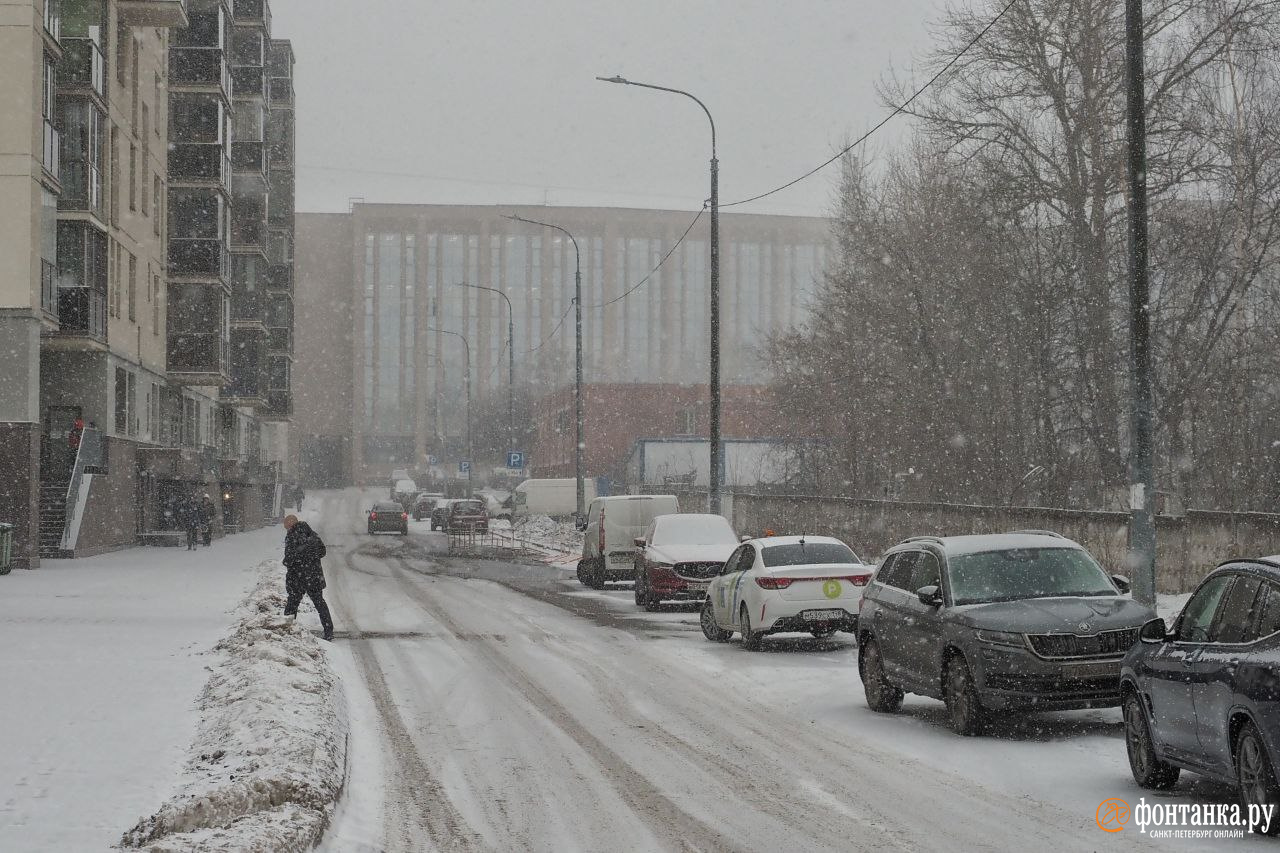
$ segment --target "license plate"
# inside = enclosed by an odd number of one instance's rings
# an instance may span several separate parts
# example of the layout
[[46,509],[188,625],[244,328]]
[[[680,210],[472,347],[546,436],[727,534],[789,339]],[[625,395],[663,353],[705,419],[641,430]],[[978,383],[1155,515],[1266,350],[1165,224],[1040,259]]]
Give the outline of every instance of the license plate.
[[709,582],[695,582],[691,581],[686,583],[687,590],[694,592],[706,592],[709,588]]
[[613,563],[628,563],[633,562],[633,556],[629,554],[611,554],[609,560]]
[[1121,666],[1119,662],[1107,663],[1072,665],[1065,669],[1065,673],[1071,677],[1082,678],[1106,678],[1110,677],[1119,680]]
[[805,621],[820,622],[841,620],[845,618],[845,611],[841,610],[808,610],[800,614]]

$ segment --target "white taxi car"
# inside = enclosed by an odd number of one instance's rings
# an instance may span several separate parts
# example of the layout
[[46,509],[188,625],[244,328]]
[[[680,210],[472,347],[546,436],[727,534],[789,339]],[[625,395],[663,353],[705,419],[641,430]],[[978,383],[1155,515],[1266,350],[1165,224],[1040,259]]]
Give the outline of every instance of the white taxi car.
[[718,575],[712,579],[701,613],[701,627],[707,639],[717,642],[727,642],[735,631],[742,635],[744,649],[757,650],[764,635],[787,632],[805,632],[822,639],[840,630],[855,633],[861,597],[874,572],[874,567],[863,563],[847,545],[835,538],[814,536],[787,536],[755,539],[743,543],[728,559]]

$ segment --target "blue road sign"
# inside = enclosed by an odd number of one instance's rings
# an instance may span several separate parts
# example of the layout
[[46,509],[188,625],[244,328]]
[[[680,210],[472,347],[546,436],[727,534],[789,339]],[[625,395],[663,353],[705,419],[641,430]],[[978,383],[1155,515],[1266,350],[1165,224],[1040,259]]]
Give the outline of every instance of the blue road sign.
[[439,464],[439,460],[437,456],[433,455],[427,455],[427,462],[429,466],[434,466]]
[[458,463],[459,474],[464,475],[468,474],[471,469],[471,460],[460,460]]
[[523,451],[510,451],[508,454],[508,459],[507,468],[515,470],[522,470],[525,466],[525,455]]

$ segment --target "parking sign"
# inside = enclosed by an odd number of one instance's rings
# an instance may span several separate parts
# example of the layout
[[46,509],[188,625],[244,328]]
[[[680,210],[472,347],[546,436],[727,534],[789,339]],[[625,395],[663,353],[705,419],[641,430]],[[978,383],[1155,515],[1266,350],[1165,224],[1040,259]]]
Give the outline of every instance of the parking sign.
[[514,470],[522,470],[525,466],[525,454],[521,451],[510,451],[508,457],[507,468]]
[[459,460],[458,466],[459,474],[466,475],[470,473],[471,467],[471,460]]

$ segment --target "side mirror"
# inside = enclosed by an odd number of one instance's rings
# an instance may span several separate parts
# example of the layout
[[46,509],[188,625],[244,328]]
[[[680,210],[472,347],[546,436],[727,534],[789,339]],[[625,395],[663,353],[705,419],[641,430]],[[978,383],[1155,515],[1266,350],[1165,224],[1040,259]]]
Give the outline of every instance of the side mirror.
[[575,527],[578,532],[585,532],[588,528],[588,523],[584,520],[579,520],[575,522]]
[[942,606],[943,602],[943,598],[940,588],[934,584],[920,588],[916,592],[917,597],[921,603],[927,606],[936,608]]
[[632,541],[635,547],[643,549],[646,545],[646,539],[642,537],[637,537]]
[[1157,644],[1169,641],[1171,637],[1167,628],[1166,624],[1162,618],[1156,618],[1145,623],[1140,630],[1139,637],[1141,642],[1149,644]]
[[751,541],[752,537],[748,535],[743,535],[738,538],[741,543],[745,543]]
[[1127,594],[1131,592],[1132,586],[1130,579],[1126,576],[1118,574],[1112,574],[1110,577],[1122,594]]

